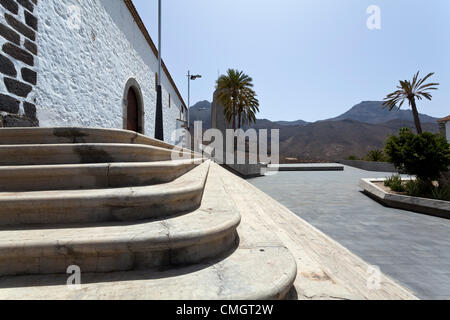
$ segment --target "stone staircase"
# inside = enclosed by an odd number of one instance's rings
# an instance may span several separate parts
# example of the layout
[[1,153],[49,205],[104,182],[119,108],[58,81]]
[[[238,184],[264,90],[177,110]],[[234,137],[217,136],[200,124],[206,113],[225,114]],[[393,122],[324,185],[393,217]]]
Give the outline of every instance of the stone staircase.
[[[220,178],[211,172],[211,162],[188,150],[178,148],[129,131],[117,130],[70,128],[22,128],[18,129],[0,129],[0,299],[284,299],[292,286],[296,273],[296,264],[287,249],[276,243],[251,246],[244,245],[240,239],[251,236],[238,230],[241,216],[234,203],[228,198]],[[75,290],[65,284],[70,275],[66,273],[69,266],[78,266],[81,271],[81,289]]]

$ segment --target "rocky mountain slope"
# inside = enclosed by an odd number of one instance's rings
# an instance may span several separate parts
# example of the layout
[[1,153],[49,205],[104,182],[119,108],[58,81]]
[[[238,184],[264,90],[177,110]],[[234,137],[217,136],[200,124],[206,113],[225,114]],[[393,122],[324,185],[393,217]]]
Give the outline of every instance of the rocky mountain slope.
[[211,127],[211,104],[210,102],[205,100],[197,103],[193,106],[190,109],[190,126],[192,127],[195,121],[202,121],[203,123],[203,128],[207,129]]
[[[329,121],[317,122],[304,127],[284,128],[280,129],[280,156],[283,158],[289,157],[296,158],[300,161],[334,161],[354,155],[359,157],[363,157],[371,150],[378,149],[382,149],[387,137],[398,132],[399,128],[408,127],[414,129],[414,123],[409,121],[394,120],[381,124],[372,124],[349,120],[343,120],[341,121]],[[438,125],[431,123],[424,123],[423,126],[425,131],[438,132]]]
[[[400,110],[396,108],[391,111],[383,108],[383,101],[364,101],[354,106],[348,111],[341,115],[335,118],[329,119],[323,121],[331,121],[352,120],[361,122],[365,123],[378,124],[383,123],[394,120],[413,121],[413,116],[412,111],[405,108]],[[420,114],[421,122],[426,123],[436,123],[437,119],[424,114]]]
[[[382,108],[382,102],[376,101],[366,101],[355,106],[345,113],[335,118],[311,123],[300,120],[296,121],[279,121],[275,122],[265,119],[260,119],[249,127],[257,129],[280,129],[280,155],[281,159],[290,158],[297,158],[299,162],[322,161],[334,161],[354,155],[360,157],[365,156],[369,150],[382,149],[387,137],[398,132],[401,127],[408,127],[415,130],[411,110],[397,110],[389,111]],[[210,128],[211,124],[210,114],[212,105],[206,100],[198,103],[191,108],[191,124],[196,120],[203,120],[203,129]],[[439,131],[436,119],[427,115],[421,114],[421,119],[424,130],[435,133]]]

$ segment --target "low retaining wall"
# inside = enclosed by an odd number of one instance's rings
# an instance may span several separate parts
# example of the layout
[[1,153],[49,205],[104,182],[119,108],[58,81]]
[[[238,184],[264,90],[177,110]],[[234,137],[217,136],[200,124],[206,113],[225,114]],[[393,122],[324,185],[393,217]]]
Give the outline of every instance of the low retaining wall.
[[229,165],[231,164],[225,164],[224,167],[237,174],[241,177],[244,178],[251,178],[263,176],[267,169],[267,165],[263,164],[235,164]]
[[392,163],[384,162],[376,162],[357,160],[341,160],[337,162],[348,166],[349,166],[368,171],[379,172],[398,172],[398,171]]
[[407,210],[448,219],[450,219],[450,202],[446,201],[400,195],[386,192],[373,183],[376,182],[384,182],[386,179],[361,179],[360,186],[365,194],[377,201],[387,206],[395,208]]
[[250,164],[240,165],[236,164],[232,165],[226,164],[224,167],[244,178],[249,178],[263,176],[269,172],[279,172],[308,171],[344,171],[344,166],[337,164],[284,164],[276,165],[254,164]]
[[330,164],[317,164],[311,163],[313,164],[290,164],[270,165],[267,167],[268,171],[278,171],[282,172],[287,171],[287,172],[294,171],[344,171],[344,166],[342,165]]

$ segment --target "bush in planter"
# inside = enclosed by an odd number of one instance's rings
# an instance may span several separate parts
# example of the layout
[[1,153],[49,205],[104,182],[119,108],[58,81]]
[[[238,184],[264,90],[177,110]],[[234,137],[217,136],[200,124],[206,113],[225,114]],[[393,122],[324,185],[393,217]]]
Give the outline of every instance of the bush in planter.
[[442,186],[436,187],[432,185],[427,184],[420,180],[412,180],[405,183],[404,188],[406,192],[409,196],[429,198],[434,199],[441,200],[450,201],[450,187],[446,187]]
[[446,186],[448,187],[444,187],[434,188],[432,191],[432,197],[435,199],[441,200],[450,201],[450,186]]
[[389,157],[392,163],[402,172],[416,176],[418,180],[430,186],[433,181],[439,179],[442,172],[447,172],[450,165],[450,146],[446,139],[442,135],[425,132],[421,134],[415,135],[407,128],[402,128],[398,136],[394,135],[388,138],[385,148],[385,152]]
[[403,186],[403,182],[401,176],[399,175],[393,175],[385,180],[384,184],[385,186],[390,188],[392,191],[399,192],[403,192],[405,191],[405,187]]
[[388,160],[385,154],[380,150],[370,150],[365,159],[366,161],[379,162],[389,162],[386,160]]
[[432,198],[432,191],[434,187],[420,180],[410,180],[405,183],[404,188],[407,194],[407,195],[415,197],[425,197]]

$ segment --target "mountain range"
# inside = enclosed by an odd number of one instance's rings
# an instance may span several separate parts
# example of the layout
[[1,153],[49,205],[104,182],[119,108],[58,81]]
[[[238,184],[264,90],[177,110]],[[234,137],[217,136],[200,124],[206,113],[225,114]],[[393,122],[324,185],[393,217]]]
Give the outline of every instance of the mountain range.
[[[412,111],[410,110],[402,110],[395,108],[391,111],[383,107],[383,101],[365,101],[358,104],[353,107],[348,111],[338,117],[326,120],[324,121],[331,121],[352,120],[362,122],[364,123],[377,124],[383,123],[394,120],[410,121],[412,122],[414,121]],[[420,119],[422,123],[436,123],[437,119],[424,114],[420,114]]]
[[210,102],[205,100],[206,101],[201,101],[197,103],[189,109],[190,111],[190,117],[189,115],[190,121],[189,120],[191,128],[192,127],[195,121],[202,121],[203,123],[203,129],[207,129],[211,128],[211,104]]
[[[337,117],[312,123],[301,120],[293,121],[272,121],[265,119],[259,119],[249,127],[256,129],[280,129],[280,154],[281,160],[288,158],[296,158],[298,162],[323,161],[334,161],[351,156],[364,157],[370,150],[382,149],[387,137],[398,132],[399,128],[406,127],[414,129],[412,110],[401,110],[395,109],[391,111],[382,108],[382,101],[363,101]],[[190,115],[191,123],[201,120],[205,129],[211,126],[210,114],[212,105],[207,101],[202,101],[192,107]],[[423,130],[435,133],[439,131],[437,119],[424,114],[420,114]]]

